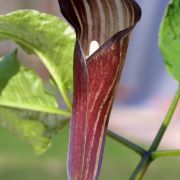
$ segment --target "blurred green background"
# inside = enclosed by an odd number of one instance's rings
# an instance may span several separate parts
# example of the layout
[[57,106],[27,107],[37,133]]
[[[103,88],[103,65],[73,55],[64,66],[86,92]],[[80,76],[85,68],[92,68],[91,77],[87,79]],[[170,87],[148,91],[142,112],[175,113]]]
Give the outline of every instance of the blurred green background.
[[[15,137],[4,129],[0,129],[0,180],[37,180],[35,179],[43,180],[67,180],[66,171],[66,162],[68,139],[68,127],[66,127],[55,139],[52,146],[45,154],[38,156],[34,155],[32,151],[31,152],[31,147]],[[139,157],[130,150],[111,139],[107,137],[107,140],[101,174],[99,180],[128,180],[130,175],[135,167],[139,160]],[[161,179],[166,180],[178,180],[180,176],[180,164],[178,158],[164,158],[158,160],[152,164],[145,177],[144,180],[157,180]]]

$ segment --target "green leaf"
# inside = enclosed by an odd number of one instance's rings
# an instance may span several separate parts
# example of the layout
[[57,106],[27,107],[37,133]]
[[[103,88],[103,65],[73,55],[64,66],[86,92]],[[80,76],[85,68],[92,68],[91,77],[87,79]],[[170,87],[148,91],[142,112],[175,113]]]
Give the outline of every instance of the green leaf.
[[[55,113],[60,115],[69,116],[71,112],[61,109],[59,109],[56,99],[52,96],[51,95],[44,92],[44,86],[42,80],[35,74],[33,70],[28,69],[22,66],[20,66],[16,57],[16,51],[13,52],[13,53],[6,56],[0,59],[0,90],[1,88],[0,95],[0,106],[13,107],[19,108],[21,109],[32,110],[51,113]],[[18,68],[19,70],[15,75],[14,71],[17,71]],[[13,76],[10,75],[13,74]]]
[[160,49],[164,59],[166,67],[169,73],[179,82],[180,82],[180,1],[178,0],[171,0],[170,3],[167,8],[161,24],[159,36],[159,43]]
[[71,103],[67,95],[72,92],[72,81],[73,77],[72,72],[72,66],[73,52],[75,40],[75,35],[73,30],[62,20],[57,17],[36,11],[32,10],[19,10],[6,15],[0,16],[0,40],[8,39],[12,40],[22,47],[25,51],[29,53],[34,54],[40,58],[50,73],[59,90],[64,101],[69,109],[71,109]]
[[59,108],[55,97],[45,92],[43,82],[35,73],[35,72],[20,65],[16,55],[18,54],[16,50],[0,59],[0,126],[8,129],[14,132],[24,139],[33,146],[34,150],[38,153],[42,153],[50,146],[51,140],[54,134],[56,134],[59,129],[63,128],[68,121],[64,120],[70,117],[70,112]]
[[[16,59],[16,52],[15,50],[12,54],[8,55],[4,58],[0,58],[0,84],[1,82],[0,87],[0,94],[3,89],[7,84],[9,79],[19,71],[19,63]],[[4,71],[4,69],[8,69],[8,71]]]
[[45,131],[45,127],[41,122],[37,121],[30,121],[32,120],[22,118],[15,110],[4,108],[0,107],[0,126],[9,130],[19,136],[19,137],[24,139],[24,140],[32,145],[36,153],[41,153],[49,146],[50,142],[49,138],[44,137],[43,135]]
[[[55,115],[49,115],[44,113],[40,113],[22,110],[5,108],[1,107],[0,108],[0,127],[2,127],[7,129],[11,132],[12,132],[19,137],[32,146],[34,151],[36,154],[40,154],[44,152],[51,146],[52,138],[56,132],[66,124],[66,121],[61,121],[58,119],[54,119]],[[36,121],[41,117],[45,117],[46,118],[42,121]],[[49,120],[50,124],[46,123],[48,122]],[[42,122],[45,121],[46,120],[47,122]]]

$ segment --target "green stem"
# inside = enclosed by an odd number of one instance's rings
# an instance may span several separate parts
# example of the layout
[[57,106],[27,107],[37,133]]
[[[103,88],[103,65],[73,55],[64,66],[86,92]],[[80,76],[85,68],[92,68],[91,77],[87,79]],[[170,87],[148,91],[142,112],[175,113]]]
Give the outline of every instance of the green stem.
[[141,180],[143,177],[149,166],[151,162],[152,161],[151,156],[149,152],[147,152],[141,160],[135,170],[130,178],[130,180]]
[[161,157],[168,156],[180,156],[180,150],[163,150],[161,151],[156,151],[152,153],[152,159],[154,160]]
[[108,130],[108,135],[113,139],[119,142],[124,145],[138,154],[142,156],[146,153],[146,150],[145,150],[139,146],[133,143],[121,136],[117,134],[110,130]]
[[176,93],[170,106],[168,111],[160,128],[150,148],[150,150],[151,152],[156,150],[158,147],[161,141],[163,136],[166,131],[166,130],[170,123],[173,115],[177,106],[178,102],[180,98],[180,84]]
[[148,168],[151,163],[153,159],[152,158],[152,154],[156,151],[167,128],[171,120],[177,106],[178,102],[180,98],[180,84],[178,88],[178,89],[173,99],[168,111],[160,128],[149,150],[147,154],[144,154],[144,156],[136,168],[132,175],[130,179],[133,180],[141,180],[143,177]]
[[50,64],[49,63],[49,62],[43,54],[35,49],[34,50],[35,54],[39,57],[47,68],[50,73],[50,74],[54,75],[52,76],[58,88],[65,103],[70,111],[72,110],[71,103],[71,102],[67,95],[63,85],[62,80],[60,80],[60,76],[59,78],[56,73],[55,74],[53,69],[52,69]]

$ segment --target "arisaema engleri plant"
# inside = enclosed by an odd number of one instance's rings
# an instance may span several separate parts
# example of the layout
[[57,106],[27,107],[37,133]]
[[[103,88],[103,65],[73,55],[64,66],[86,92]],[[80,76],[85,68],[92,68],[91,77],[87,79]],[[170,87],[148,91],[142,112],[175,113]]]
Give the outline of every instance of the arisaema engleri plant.
[[[18,55],[18,49],[14,50],[0,59],[0,126],[8,129],[16,134],[32,145],[35,152],[40,154],[50,147],[53,136],[70,120],[70,132],[68,158],[68,178],[71,180],[91,180],[98,179],[102,160],[106,134],[110,136],[139,154],[142,158],[130,179],[142,179],[147,169],[152,161],[162,156],[173,155],[180,155],[180,150],[158,151],[157,148],[169,124],[180,97],[180,91],[179,87],[176,94],[159,131],[150,148],[147,150],[127,140],[111,131],[107,130],[110,113],[114,97],[123,67],[124,63],[130,35],[136,24],[140,20],[141,14],[141,10],[137,3],[133,0],[121,0],[103,1],[93,0],[89,1],[83,0],[59,0],[60,9],[62,14],[69,24],[57,17],[32,10],[19,10],[0,17],[0,40],[12,40],[23,49],[26,53],[35,55],[39,58],[49,74],[44,80],[35,71],[23,65],[23,59],[19,60]],[[179,83],[180,77],[180,0],[172,0],[166,11],[160,30],[160,47],[168,70]],[[99,46],[93,53],[89,52],[91,41],[96,41]]]

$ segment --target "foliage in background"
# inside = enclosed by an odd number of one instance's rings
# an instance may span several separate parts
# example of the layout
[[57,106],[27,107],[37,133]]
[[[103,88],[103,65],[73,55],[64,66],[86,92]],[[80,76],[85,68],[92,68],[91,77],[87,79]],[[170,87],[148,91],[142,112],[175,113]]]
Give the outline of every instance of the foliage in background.
[[[26,53],[36,55],[40,59],[47,69],[51,76],[47,85],[47,79],[44,83],[34,71],[27,68],[20,64],[17,57],[17,50],[16,50],[0,59],[0,126],[8,129],[14,132],[31,144],[36,152],[37,153],[42,153],[50,146],[52,137],[60,129],[67,123],[70,116],[71,109],[70,111],[71,104],[69,95],[72,91],[72,60],[75,37],[73,30],[63,21],[56,17],[35,11],[31,10],[21,10],[0,17],[0,40],[11,40],[18,44]],[[54,91],[50,89],[46,92],[44,85],[54,88],[58,88],[61,98],[61,102],[63,100],[67,107],[60,107],[54,95],[49,93]]]
[[166,10],[164,17],[162,21],[159,36],[159,44],[161,52],[164,58],[165,64],[166,67],[169,73],[179,82],[180,82],[180,1],[178,0],[171,0],[169,5]]

